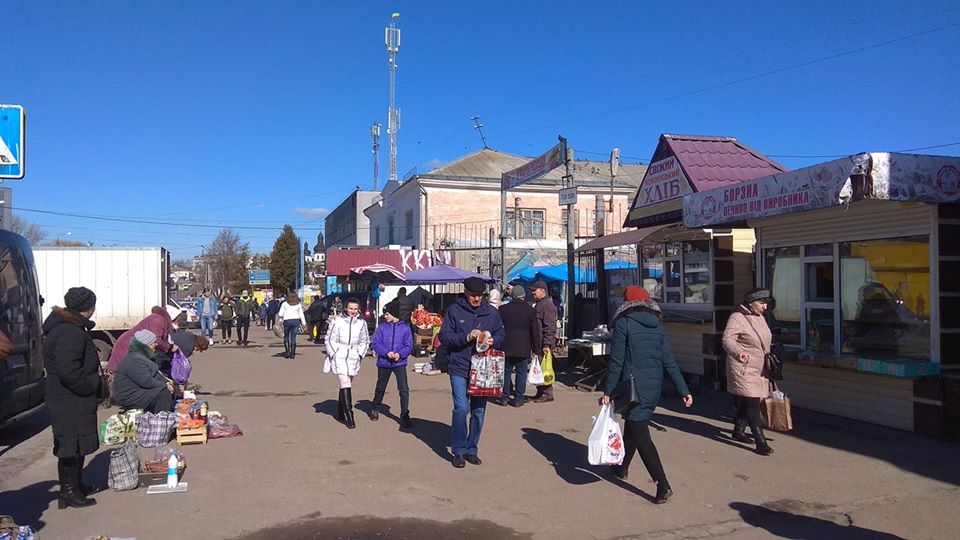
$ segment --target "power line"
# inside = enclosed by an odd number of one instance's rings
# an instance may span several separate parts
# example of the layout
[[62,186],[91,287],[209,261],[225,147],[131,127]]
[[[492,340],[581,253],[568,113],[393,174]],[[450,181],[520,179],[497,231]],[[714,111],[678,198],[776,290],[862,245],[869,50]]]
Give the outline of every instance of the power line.
[[[769,157],[782,158],[840,158],[847,157],[853,154],[833,154],[811,155],[795,155],[773,154],[764,154]],[[897,150],[890,150],[889,153],[903,153],[947,147],[960,145],[960,141],[956,142],[921,147]]]
[[651,105],[667,102],[750,81],[801,68],[896,43],[912,39],[960,26],[960,23],[953,23],[860,47],[821,57],[811,60],[797,63],[729,81],[650,101],[577,118],[532,128],[528,128],[489,136],[490,139],[500,138],[572,124],[638,109]]

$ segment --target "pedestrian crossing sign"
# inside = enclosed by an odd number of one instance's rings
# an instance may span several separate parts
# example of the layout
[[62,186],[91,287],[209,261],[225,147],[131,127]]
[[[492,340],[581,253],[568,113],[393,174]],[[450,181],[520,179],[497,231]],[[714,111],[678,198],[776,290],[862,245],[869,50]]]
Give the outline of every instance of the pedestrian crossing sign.
[[24,146],[25,124],[25,113],[23,107],[18,105],[6,105],[0,104],[0,179],[22,179],[24,175]]

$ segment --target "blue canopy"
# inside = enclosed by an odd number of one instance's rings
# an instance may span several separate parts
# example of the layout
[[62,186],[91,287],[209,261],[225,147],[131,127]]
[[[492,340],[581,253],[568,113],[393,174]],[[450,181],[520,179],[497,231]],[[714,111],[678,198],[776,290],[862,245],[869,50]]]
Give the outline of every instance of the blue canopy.
[[[530,267],[520,272],[519,279],[528,282],[533,282],[538,280],[542,280],[548,282],[567,281],[568,265],[562,264],[549,266]],[[594,269],[585,269],[576,265],[574,272],[575,283],[592,283],[596,282],[596,273]],[[637,268],[636,264],[625,262],[627,261],[610,261],[603,266],[607,270]]]
[[436,284],[459,283],[470,277],[477,277],[489,283],[495,281],[491,278],[468,270],[444,265],[436,265],[426,268],[406,273],[403,282],[409,284]]

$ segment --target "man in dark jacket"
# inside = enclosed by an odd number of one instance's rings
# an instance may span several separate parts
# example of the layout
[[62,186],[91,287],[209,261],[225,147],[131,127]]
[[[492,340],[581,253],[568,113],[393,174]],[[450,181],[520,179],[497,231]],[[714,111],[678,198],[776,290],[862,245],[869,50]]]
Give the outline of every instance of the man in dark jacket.
[[[525,290],[518,285],[512,288],[512,301],[500,307],[499,312],[504,325],[506,338],[504,347],[505,361],[503,397],[493,402],[501,406],[509,404],[516,408],[524,404],[524,393],[531,356],[540,354],[540,346],[542,342],[542,331],[535,309],[525,302]],[[515,381],[511,380],[511,373],[515,373]]]
[[[414,307],[412,299],[407,295],[407,291],[405,287],[400,287],[398,290],[397,296],[387,304],[395,304],[399,312],[399,316],[400,320],[411,324],[411,318]],[[411,325],[411,330],[416,330],[412,327]]]
[[277,297],[273,297],[267,304],[267,329],[270,331],[275,323],[275,319],[279,311],[281,303]]
[[[542,333],[542,340],[538,349],[544,355],[550,352],[556,344],[557,324],[558,315],[556,306],[550,296],[547,284],[543,281],[536,281],[533,286],[532,291],[535,301],[534,306]],[[550,402],[554,400],[552,380],[549,384],[538,385],[536,395],[530,400],[536,403]]]
[[[483,424],[486,404],[486,397],[468,396],[467,389],[472,355],[478,340],[485,340],[487,345],[497,349],[502,349],[505,339],[504,327],[498,311],[489,305],[483,298],[486,286],[482,279],[470,277],[464,280],[465,292],[446,312],[438,338],[445,348],[449,364],[449,372],[454,406],[451,425],[453,464],[454,468],[463,468],[466,461],[479,466],[481,461],[477,454],[479,440]],[[488,331],[491,337],[485,337]],[[470,416],[468,427],[468,412]]]
[[237,343],[242,344],[245,348],[249,343],[248,339],[250,323],[252,318],[257,311],[259,306],[255,298],[249,295],[248,290],[243,290],[240,297],[236,303],[235,311],[237,322],[237,334],[238,338]]
[[83,507],[96,504],[96,500],[85,497],[93,489],[82,485],[81,479],[85,456],[94,453],[99,447],[97,420],[98,393],[102,392],[99,353],[89,333],[95,324],[89,319],[95,311],[96,295],[85,287],[75,287],[68,290],[64,298],[66,310],[55,306],[43,325],[44,342],[43,346],[44,366],[46,371],[45,400],[49,410],[54,438],[53,453],[58,459],[58,472],[60,488],[58,507],[62,509],[68,506]]
[[305,318],[307,322],[308,340],[315,343],[320,343],[320,328],[322,317],[323,308],[321,304],[321,299],[319,295],[314,295],[310,305],[304,313]]

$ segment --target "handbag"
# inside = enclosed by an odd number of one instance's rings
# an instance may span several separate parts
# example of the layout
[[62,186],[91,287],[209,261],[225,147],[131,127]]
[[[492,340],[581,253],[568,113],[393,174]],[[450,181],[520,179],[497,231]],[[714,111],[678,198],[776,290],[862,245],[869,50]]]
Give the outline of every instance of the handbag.
[[761,349],[764,353],[764,364],[761,374],[772,381],[783,379],[783,362],[776,354],[771,351],[764,350],[763,341],[758,331],[751,325],[761,344]]
[[501,397],[503,390],[505,357],[502,351],[491,349],[481,352],[474,353],[472,357],[467,390],[467,394],[472,396]]
[[761,401],[761,417],[764,428],[775,431],[788,432],[793,429],[792,417],[790,400],[783,392],[779,391],[775,382],[771,381],[772,390],[768,396]]
[[108,472],[108,486],[115,491],[123,491],[138,488],[139,482],[140,456],[136,443],[128,439],[118,448],[111,451]]
[[[640,399],[636,389],[635,380],[631,369],[630,374],[625,378],[621,378],[611,393],[611,397],[614,402],[613,410],[618,414],[625,415],[635,406],[640,404]],[[625,368],[627,368],[627,361],[632,359],[630,344],[628,334],[626,343]]]

